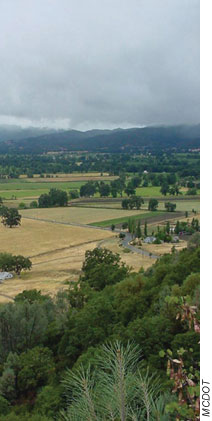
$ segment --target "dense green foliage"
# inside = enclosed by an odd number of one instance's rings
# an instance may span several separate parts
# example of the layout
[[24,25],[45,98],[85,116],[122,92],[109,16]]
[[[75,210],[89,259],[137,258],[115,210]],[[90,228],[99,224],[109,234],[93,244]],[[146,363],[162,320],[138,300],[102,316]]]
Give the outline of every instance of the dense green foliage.
[[154,199],[150,199],[149,201],[148,208],[150,211],[156,211],[158,206],[158,200]]
[[144,375],[148,366],[150,373],[156,372],[160,377],[163,391],[169,393],[172,387],[166,375],[166,361],[158,356],[161,350],[172,349],[174,356],[181,347],[187,349],[192,345],[193,353],[185,353],[184,360],[185,367],[193,366],[194,370],[198,370],[199,350],[199,333],[189,331],[188,322],[177,319],[179,297],[184,297],[193,305],[199,307],[199,248],[191,244],[190,248],[165,255],[145,272],[133,273],[125,266],[120,263],[119,256],[105,249],[96,249],[92,252],[87,252],[81,278],[78,284],[71,284],[68,292],[59,294],[53,299],[34,290],[24,292],[16,297],[14,303],[2,304],[0,308],[0,389],[2,414],[1,421],[22,420],[27,419],[33,421],[52,420],[55,414],[66,406],[63,400],[63,386],[59,386],[67,367],[71,370],[77,370],[82,365],[85,373],[89,366],[92,374],[95,366],[95,358],[100,351],[99,347],[108,342],[121,341],[125,347],[129,341],[137,345],[141,356],[139,367]]
[[193,218],[191,222],[192,223],[187,222],[177,221],[175,228],[175,233],[177,234],[181,233],[194,234],[195,232],[199,232],[200,230],[199,220],[194,218]]
[[[133,155],[128,153],[111,153],[107,154],[103,153],[91,153],[71,154],[65,153],[45,155],[22,155],[20,156],[16,153],[8,155],[0,155],[0,178],[17,178],[22,174],[29,175],[29,171],[33,174],[40,174],[41,176],[60,173],[83,172],[108,172],[112,175],[120,175],[124,172],[132,174],[136,174],[130,184],[135,188],[141,184],[147,187],[150,182],[153,186],[160,186],[166,183],[170,186],[176,186],[177,178],[184,178],[184,186],[200,187],[196,183],[199,178],[199,152],[181,154],[183,153],[154,151],[151,155],[143,153],[138,153]],[[117,187],[121,188],[120,183],[113,183],[112,186],[116,191]]]
[[170,212],[174,212],[176,208],[176,204],[169,202],[165,202],[165,204],[164,204],[167,211]]
[[140,197],[133,195],[135,196],[132,196],[128,199],[123,199],[122,202],[122,208],[125,209],[134,209],[134,208],[138,210],[142,207],[141,206],[144,202],[144,200]]
[[21,271],[24,270],[30,270],[32,265],[30,259],[21,255],[16,256],[9,253],[0,253],[0,269],[3,271],[14,272],[18,275],[20,275]]
[[83,274],[80,278],[80,282],[87,282],[94,289],[99,291],[105,288],[106,285],[114,284],[121,281],[127,276],[129,272],[129,268],[124,264],[120,262],[120,256],[111,252],[110,250],[104,249],[96,248],[91,251],[86,251],[85,256],[85,260],[83,264],[82,269]]
[[21,216],[16,208],[8,208],[4,206],[1,207],[0,208],[0,212],[1,222],[2,222],[4,226],[11,228],[17,226],[21,224]]
[[88,197],[92,196],[96,193],[97,189],[97,187],[95,183],[91,181],[81,186],[80,191],[80,196],[83,196]]
[[45,208],[57,206],[67,206],[68,202],[68,196],[66,192],[62,190],[54,188],[51,188],[48,194],[43,194],[39,197],[38,202],[38,206],[41,208]]

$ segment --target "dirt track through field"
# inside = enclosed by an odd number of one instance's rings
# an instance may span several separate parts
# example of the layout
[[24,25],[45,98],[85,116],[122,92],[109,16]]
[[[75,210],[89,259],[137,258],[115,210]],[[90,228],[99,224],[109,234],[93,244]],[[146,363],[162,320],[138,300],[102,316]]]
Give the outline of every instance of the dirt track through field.
[[0,297],[1,296],[5,298],[9,299],[13,301],[14,299],[14,298],[5,294],[0,293]]
[[[40,257],[47,256],[57,253],[60,253],[66,250],[70,250],[71,249],[89,244],[94,243],[94,240],[90,240],[90,241],[78,243],[79,244],[72,245],[62,248],[55,249],[48,252],[44,252],[36,255],[30,256],[28,257],[31,258],[36,258]],[[54,261],[69,258],[67,257],[63,258],[55,259],[47,261],[45,260],[44,262],[34,263],[33,266],[38,265],[44,263],[48,263]],[[99,240],[97,241],[100,242],[101,242],[105,240],[104,238]]]

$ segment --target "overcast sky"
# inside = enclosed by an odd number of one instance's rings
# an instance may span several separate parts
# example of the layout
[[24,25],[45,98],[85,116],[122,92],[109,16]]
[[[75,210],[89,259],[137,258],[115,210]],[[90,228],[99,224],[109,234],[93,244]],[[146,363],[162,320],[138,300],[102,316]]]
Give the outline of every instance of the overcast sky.
[[166,124],[199,123],[199,0],[5,0],[0,0],[0,25],[1,29],[0,44],[0,123],[9,123],[83,129],[138,126],[161,123]]

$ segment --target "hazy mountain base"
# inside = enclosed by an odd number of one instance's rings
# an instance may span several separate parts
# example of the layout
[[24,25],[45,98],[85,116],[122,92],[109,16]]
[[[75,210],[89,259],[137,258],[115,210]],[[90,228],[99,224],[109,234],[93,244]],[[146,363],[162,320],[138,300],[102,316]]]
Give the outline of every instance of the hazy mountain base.
[[95,130],[84,132],[73,130],[56,133],[41,135],[43,136],[24,138],[15,141],[15,136],[8,141],[8,137],[5,141],[0,142],[0,153],[42,153],[52,151],[79,151],[102,152],[127,152],[171,150],[183,151],[200,147],[200,125],[193,126],[147,127],[141,128],[123,129],[119,129],[108,131]]

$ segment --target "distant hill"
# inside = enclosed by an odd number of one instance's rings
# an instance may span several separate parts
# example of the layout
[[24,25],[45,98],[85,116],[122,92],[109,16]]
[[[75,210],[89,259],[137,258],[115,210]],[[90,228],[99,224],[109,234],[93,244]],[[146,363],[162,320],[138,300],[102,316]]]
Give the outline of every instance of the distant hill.
[[91,130],[84,132],[75,130],[47,133],[37,136],[32,136],[19,139],[16,138],[0,142],[0,153],[23,153],[28,154],[33,153],[44,153],[52,151],[78,151],[101,152],[129,152],[164,151],[176,149],[182,151],[199,148],[200,144],[200,125],[195,125],[191,126],[185,125],[179,126],[165,126],[108,130]]

